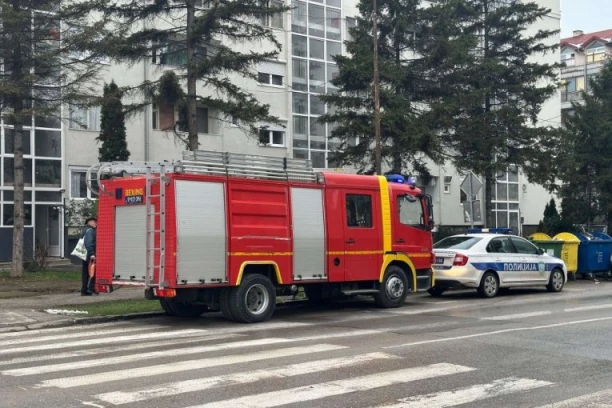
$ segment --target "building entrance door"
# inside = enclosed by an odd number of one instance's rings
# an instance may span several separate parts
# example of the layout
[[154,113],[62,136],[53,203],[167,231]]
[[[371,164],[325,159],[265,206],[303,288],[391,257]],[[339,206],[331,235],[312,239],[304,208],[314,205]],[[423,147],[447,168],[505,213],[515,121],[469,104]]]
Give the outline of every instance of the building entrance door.
[[48,250],[48,256],[53,257],[60,257],[61,253],[60,249],[61,235],[59,207],[52,205],[36,205],[35,224],[35,232],[36,242]]

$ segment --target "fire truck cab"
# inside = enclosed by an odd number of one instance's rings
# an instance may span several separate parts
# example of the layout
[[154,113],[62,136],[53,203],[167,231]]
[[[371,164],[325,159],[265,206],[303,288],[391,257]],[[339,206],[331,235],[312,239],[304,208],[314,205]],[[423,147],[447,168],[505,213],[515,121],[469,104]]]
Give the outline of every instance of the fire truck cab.
[[425,291],[433,287],[432,254],[433,219],[431,198],[420,191],[412,181],[397,175],[373,176],[313,171],[309,160],[198,151],[184,153],[181,161],[157,163],[114,162],[98,164],[89,169],[87,179],[91,190],[99,195],[96,270],[96,284],[99,291],[110,293],[116,285],[142,285],[147,299],[158,299],[169,316],[198,316],[207,311],[221,311],[226,318],[238,322],[253,323],[268,320],[274,312],[277,296],[296,294],[301,286],[309,302],[321,302],[338,297],[362,295],[373,296],[378,307],[400,307],[410,291]]

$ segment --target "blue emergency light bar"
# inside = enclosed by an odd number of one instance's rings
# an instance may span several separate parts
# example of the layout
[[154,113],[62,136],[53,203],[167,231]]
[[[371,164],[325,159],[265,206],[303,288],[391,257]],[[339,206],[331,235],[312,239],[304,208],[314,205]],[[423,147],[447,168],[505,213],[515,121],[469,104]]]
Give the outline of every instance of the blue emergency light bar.
[[416,184],[416,178],[412,176],[408,177],[407,181],[402,175],[396,174],[390,174],[385,176],[387,180],[387,181],[396,183],[412,185],[413,186],[417,185]]
[[467,233],[473,234],[476,233],[483,233],[504,234],[511,234],[512,232],[512,228],[471,228],[467,230]]

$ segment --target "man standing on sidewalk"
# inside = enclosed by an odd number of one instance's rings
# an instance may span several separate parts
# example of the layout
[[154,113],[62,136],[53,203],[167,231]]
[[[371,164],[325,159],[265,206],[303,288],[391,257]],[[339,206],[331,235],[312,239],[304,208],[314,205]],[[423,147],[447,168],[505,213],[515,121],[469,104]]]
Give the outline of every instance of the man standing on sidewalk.
[[92,261],[95,261],[96,245],[96,239],[97,217],[88,217],[85,223],[86,227],[83,233],[84,241],[84,245],[87,251],[87,257],[85,261],[83,261],[82,272],[82,279],[81,296],[90,296],[97,293],[95,291],[95,276],[90,278],[89,275],[89,266]]

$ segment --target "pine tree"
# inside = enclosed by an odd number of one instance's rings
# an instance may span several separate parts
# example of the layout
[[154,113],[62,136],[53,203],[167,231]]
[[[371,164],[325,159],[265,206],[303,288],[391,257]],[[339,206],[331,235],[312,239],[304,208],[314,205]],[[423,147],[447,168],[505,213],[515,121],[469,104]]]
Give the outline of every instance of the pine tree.
[[127,148],[125,118],[125,114],[123,110],[123,105],[121,101],[122,93],[113,80],[110,84],[105,84],[101,110],[100,134],[96,139],[103,144],[99,149],[99,162],[120,161],[127,161],[131,155]]
[[[380,82],[381,129],[382,160],[391,168],[391,173],[401,173],[409,166],[411,171],[427,174],[427,159],[441,160],[437,137],[423,117],[424,103],[432,98],[432,83],[426,76],[427,68],[424,63],[432,63],[433,59],[428,60],[423,56],[415,58],[416,53],[425,50],[425,43],[432,47],[439,40],[438,36],[423,37],[425,17],[434,10],[440,11],[442,6],[434,4],[430,10],[424,10],[420,0],[379,0],[377,9],[378,43]],[[373,118],[374,102],[372,90],[373,76],[373,40],[372,1],[362,0],[358,5],[360,13],[355,27],[350,30],[351,39],[345,42],[348,55],[335,57],[340,72],[332,82],[339,90],[320,97],[329,107],[329,113],[319,119],[334,126],[331,136],[339,142],[339,149],[334,155],[334,160],[341,164],[355,165],[361,172],[373,173],[375,165],[374,150],[374,123]]]
[[558,162],[559,167],[558,176],[565,184],[560,190],[564,203],[563,214],[568,213],[581,223],[589,225],[598,218],[605,219],[612,228],[612,60],[604,64],[602,71],[589,82],[590,93],[583,93],[583,102],[571,102],[575,114],[568,117],[565,130],[561,133],[562,137],[558,147],[557,156],[564,158]]
[[65,103],[84,106],[90,103],[88,98],[94,95],[95,79],[101,67],[96,61],[100,55],[95,52],[82,52],[98,43],[98,39],[106,34],[107,19],[99,18],[94,23],[87,20],[93,5],[85,0],[72,5],[62,4],[57,0],[0,0],[0,59],[3,64],[0,73],[0,106],[5,124],[13,127],[14,166],[13,171],[14,195],[14,219],[11,276],[18,277],[23,274],[25,209],[24,200],[24,126],[31,126],[33,116],[37,120],[56,121],[60,119],[61,105]]
[[252,69],[260,62],[278,57],[281,47],[271,28],[261,23],[282,15],[290,8],[273,2],[258,0],[156,0],[152,2],[130,0],[101,3],[100,10],[104,15],[119,22],[113,35],[105,38],[105,52],[117,61],[131,63],[159,59],[162,65],[173,67],[155,80],[146,81],[131,89],[131,97],[139,94],[143,99],[134,105],[143,106],[154,102],[175,107],[179,112],[180,121],[174,125],[175,133],[186,145],[189,150],[197,150],[199,145],[197,123],[197,105],[201,104],[220,113],[219,119],[231,118],[241,124],[244,130],[253,135],[259,135],[260,123],[279,124],[278,118],[271,116],[268,105],[262,104],[237,81],[244,78],[257,80],[257,73]]
[[469,53],[470,63],[437,75],[437,79],[444,94],[440,100],[434,100],[430,107],[431,122],[440,128],[442,145],[450,157],[450,161],[460,170],[470,170],[482,176],[485,182],[485,199],[486,227],[495,225],[492,203],[496,186],[496,174],[506,172],[511,165],[521,166],[530,181],[548,181],[555,164],[552,152],[556,144],[556,132],[550,127],[544,126],[537,120],[542,106],[555,92],[559,64],[548,64],[536,61],[559,46],[554,41],[554,35],[559,31],[547,30],[532,31],[534,26],[549,14],[551,10],[538,6],[535,2],[488,0],[462,0],[462,21],[461,26],[468,37],[478,36],[479,45]]

